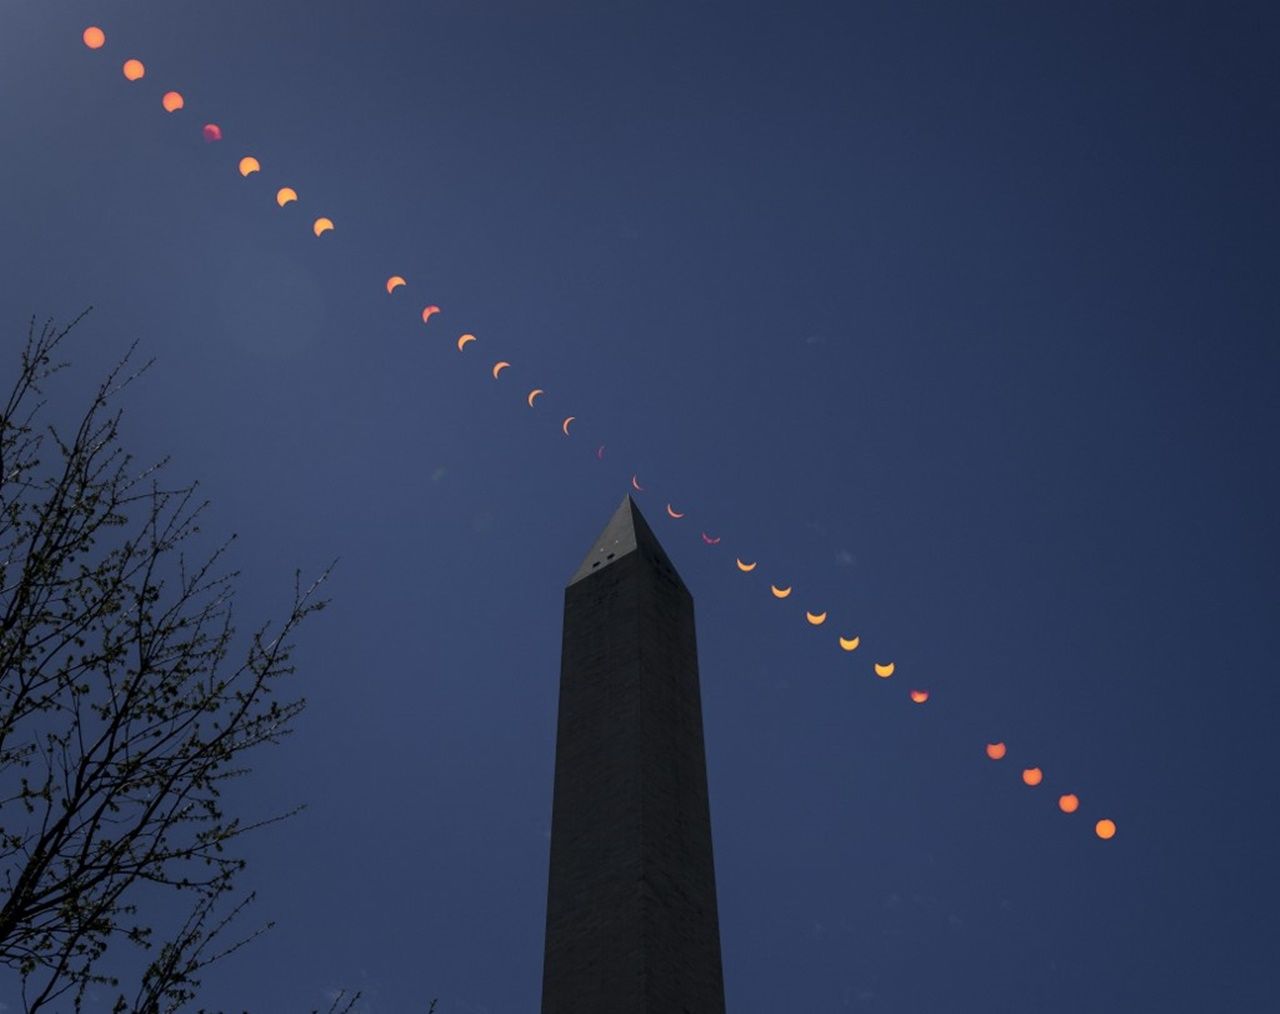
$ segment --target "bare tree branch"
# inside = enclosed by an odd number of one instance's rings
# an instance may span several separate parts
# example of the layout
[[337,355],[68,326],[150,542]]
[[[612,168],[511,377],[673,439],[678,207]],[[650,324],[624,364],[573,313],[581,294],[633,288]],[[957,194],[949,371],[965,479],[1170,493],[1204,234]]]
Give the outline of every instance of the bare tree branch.
[[248,752],[286,737],[306,701],[276,699],[279,682],[291,672],[292,638],[303,619],[327,605],[317,594],[330,569],[305,586],[297,572],[292,605],[283,624],[258,626],[238,650],[232,612],[236,571],[220,570],[230,539],[194,567],[183,553],[207,504],[196,497],[196,484],[170,487],[161,482],[166,460],[141,468],[119,447],[119,395],[151,365],[131,369],[132,347],[100,384],[72,432],[37,425],[45,406],[42,384],[67,365],[53,357],[80,316],[62,331],[32,321],[16,380],[0,414],[0,889],[0,963],[20,973],[26,1011],[35,1013],[68,996],[78,1012],[90,984],[119,985],[99,970],[100,958],[118,940],[153,950],[152,931],[132,900],[142,884],[169,885],[192,896],[192,912],[173,938],[160,945],[131,1003],[121,995],[114,1010],[158,1014],[177,1010],[194,997],[200,970],[258,936],[265,926],[227,944],[226,929],[253,899],[244,897],[224,918],[214,913],[245,863],[228,850],[240,836],[291,814],[247,822],[223,812],[220,796],[228,780],[248,773]]

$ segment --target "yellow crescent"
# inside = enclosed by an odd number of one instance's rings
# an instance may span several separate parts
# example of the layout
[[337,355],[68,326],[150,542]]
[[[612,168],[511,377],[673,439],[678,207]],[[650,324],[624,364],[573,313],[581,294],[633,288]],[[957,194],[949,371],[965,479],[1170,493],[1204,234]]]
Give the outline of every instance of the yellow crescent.
[[631,481],[632,487],[637,491],[644,492],[644,487],[641,486],[638,481],[637,475],[633,474]]
[[440,312],[440,308],[435,305],[427,305],[422,312],[422,320],[424,324],[428,322],[429,318],[433,315]]
[[839,639],[840,647],[846,651],[851,652],[857,649],[860,643],[860,637],[856,636],[852,638],[845,639],[842,635]]
[[791,593],[791,587],[781,588],[771,584],[770,589],[775,598],[782,599],[788,597]]
[[568,436],[571,422],[575,420],[576,417],[571,415],[565,418],[562,424],[562,430],[564,435]]
[[891,662],[886,664],[875,663],[874,668],[876,675],[883,678],[891,677],[894,673],[895,669],[895,664]]
[[406,285],[406,281],[404,277],[397,275],[390,276],[386,283],[386,290],[389,295],[397,288]]
[[533,408],[536,397],[544,393],[543,389],[534,388],[529,394],[527,399],[529,407]]
[[752,571],[757,567],[757,562],[745,563],[740,559],[736,559],[736,564],[739,570],[743,572],[748,572]]
[[276,197],[276,202],[278,206],[283,207],[287,204],[298,200],[298,193],[291,187],[283,187],[278,190]]
[[[506,361],[497,361],[492,368],[492,374],[495,379],[497,379],[502,370],[510,366],[510,363]],[[464,344],[461,338],[459,341],[459,348]],[[468,337],[464,335],[463,338]]]
[[326,232],[335,229],[332,220],[326,217],[320,217],[315,220],[313,227],[314,234],[318,237]]
[[685,514],[675,511],[669,502],[666,507],[666,511],[669,516],[674,519],[684,518]]
[[476,337],[472,334],[467,333],[460,336],[457,342],[458,351],[462,351],[468,343],[476,340]]
[[252,156],[244,156],[239,163],[239,171],[243,178],[253,173],[260,171],[261,166],[258,159]]
[[827,618],[827,612],[825,611],[819,614],[816,614],[812,612],[806,611],[806,618],[809,623],[816,626],[824,623]]

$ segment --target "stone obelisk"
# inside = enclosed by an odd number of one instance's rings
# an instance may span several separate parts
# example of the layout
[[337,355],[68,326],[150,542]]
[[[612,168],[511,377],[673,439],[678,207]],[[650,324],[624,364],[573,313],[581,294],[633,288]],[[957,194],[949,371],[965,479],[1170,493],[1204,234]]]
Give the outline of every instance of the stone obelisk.
[[630,496],[625,498],[566,587],[565,599],[542,999],[542,1014],[723,1014],[724,996],[692,597]]

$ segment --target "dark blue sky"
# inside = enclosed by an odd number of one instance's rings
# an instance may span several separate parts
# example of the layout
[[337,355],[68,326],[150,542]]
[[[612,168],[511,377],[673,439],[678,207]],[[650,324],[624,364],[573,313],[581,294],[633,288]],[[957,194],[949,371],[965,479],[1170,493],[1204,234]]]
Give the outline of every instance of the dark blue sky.
[[[248,846],[257,913],[278,927],[207,977],[206,1004],[266,1011],[310,1010],[335,986],[364,989],[369,1014],[417,1011],[438,994],[441,1014],[504,1014],[538,1009],[563,587],[637,471],[650,490],[636,498],[695,595],[727,996],[732,1012],[1003,1013],[1274,1011],[1277,586],[1277,215],[1278,13],[1267,4],[759,4],[290,2],[260,4],[7,3],[0,14],[0,312],[10,377],[30,315],[66,320],[93,304],[72,345],[78,371],[51,392],[54,412],[71,413],[80,391],[135,338],[159,363],[129,399],[126,436],[141,459],[172,453],[174,478],[198,478],[213,503],[205,537],[236,531],[243,627],[286,608],[295,565],[312,575],[337,555],[333,606],[300,635],[298,687],[312,702],[295,736],[240,787],[237,805],[260,815],[306,800],[309,810]],[[126,57],[143,58],[149,75],[132,86],[119,73]],[[864,639],[852,657],[834,647],[835,626]],[[1040,790],[1018,782],[1024,761],[1046,770]],[[95,22],[109,41],[93,54],[78,39]],[[1081,795],[1079,815],[1055,811],[1060,790]],[[1113,815],[1121,833],[1102,844],[1090,828]],[[159,96],[172,86],[188,108],[167,116]],[[280,211],[270,196],[286,183],[302,200]],[[1008,761],[985,761],[987,740],[1007,741]],[[240,155],[260,157],[264,172],[241,180]],[[308,223],[322,213],[338,228],[317,241]],[[830,609],[828,627],[809,629],[804,609]],[[770,579],[797,588],[783,604],[767,595]],[[869,666],[888,657],[899,675],[877,681]],[[411,280],[393,299],[381,287],[392,272]],[[199,140],[207,119],[222,124],[221,144]],[[445,309],[427,328],[416,317],[426,301]],[[762,561],[755,575],[738,574],[733,554]],[[924,708],[905,701],[913,684],[933,691]],[[548,389],[535,413],[522,400],[531,386]],[[460,355],[451,342],[464,330],[481,339]]]

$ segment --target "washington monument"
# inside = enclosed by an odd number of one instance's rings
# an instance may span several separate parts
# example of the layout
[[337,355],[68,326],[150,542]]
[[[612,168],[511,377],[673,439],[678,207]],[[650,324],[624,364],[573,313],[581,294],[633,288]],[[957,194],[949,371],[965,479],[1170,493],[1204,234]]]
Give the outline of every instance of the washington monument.
[[542,1014],[724,1014],[724,996],[692,597],[629,495],[621,504],[566,587],[565,596],[542,999]]

